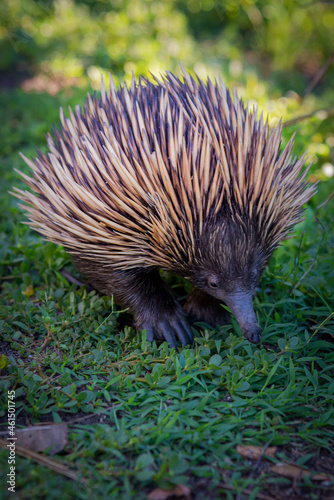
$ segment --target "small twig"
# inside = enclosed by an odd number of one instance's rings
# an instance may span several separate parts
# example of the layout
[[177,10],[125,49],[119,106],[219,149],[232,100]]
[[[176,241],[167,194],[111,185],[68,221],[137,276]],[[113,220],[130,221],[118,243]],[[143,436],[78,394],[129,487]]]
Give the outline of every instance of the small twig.
[[305,345],[309,344],[310,342],[313,338],[321,329],[328,321],[334,317],[334,310],[318,327],[311,336],[308,340]]
[[310,271],[313,267],[315,263],[315,261],[316,260],[312,259],[310,260],[311,264],[307,270],[304,273],[297,283],[290,292],[290,295],[292,295],[299,285]]
[[302,121],[308,118],[312,117],[318,113],[325,112],[329,114],[334,113],[334,106],[329,106],[331,107],[315,110],[310,113],[285,121],[282,126],[285,128],[300,121]]
[[321,80],[324,75],[331,65],[334,60],[334,52],[332,52],[332,53],[329,57],[324,65],[317,72],[314,77],[311,81],[306,90],[304,94],[304,97],[311,93]]
[[114,405],[104,408],[104,412],[92,413],[85,415],[81,417],[78,417],[72,420],[67,421],[66,423],[67,425],[71,425],[84,420],[98,416],[98,417],[103,416],[105,416],[105,412],[109,411],[116,407],[117,408],[121,407],[123,405],[119,404],[116,404],[118,405]]
[[75,418],[77,419],[70,420],[65,423],[68,425],[72,425],[77,423],[94,417],[104,415],[101,413],[91,413],[89,414],[81,417]]
[[60,272],[61,275],[67,279],[70,283],[78,285],[79,287],[84,286],[85,286],[85,283],[82,282],[75,277],[65,269],[62,269]]
[[[88,485],[88,480],[84,478],[80,478],[79,474],[69,469],[67,466],[57,462],[41,454],[15,444],[15,452],[20,455],[26,458],[31,459],[52,470],[63,475],[81,483],[85,485]],[[8,451],[8,441],[4,439],[0,439],[0,447]]]
[[44,340],[43,345],[42,343],[41,350],[42,350],[46,347],[49,342],[51,337],[51,333],[49,328],[48,325],[45,325],[47,331],[47,335]]
[[330,203],[329,202],[334,196],[334,190],[331,194],[324,202],[317,206],[317,208],[322,208],[328,204],[326,203]]

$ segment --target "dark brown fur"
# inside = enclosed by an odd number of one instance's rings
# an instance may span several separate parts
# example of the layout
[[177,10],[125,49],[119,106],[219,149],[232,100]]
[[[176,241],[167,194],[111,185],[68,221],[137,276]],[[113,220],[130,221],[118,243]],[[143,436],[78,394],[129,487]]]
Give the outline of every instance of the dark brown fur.
[[141,332],[144,328],[147,332],[147,338],[152,342],[154,338],[168,340],[170,344],[175,346],[175,337],[168,331],[178,330],[178,337],[184,345],[191,344],[193,340],[193,335],[187,323],[184,312],[168,287],[161,278],[158,269],[142,268],[124,271],[112,270],[101,272],[101,265],[75,256],[74,261],[77,267],[88,279],[90,284],[100,292],[107,295],[113,295],[117,303],[125,307],[129,308],[129,312],[133,314],[136,326]]

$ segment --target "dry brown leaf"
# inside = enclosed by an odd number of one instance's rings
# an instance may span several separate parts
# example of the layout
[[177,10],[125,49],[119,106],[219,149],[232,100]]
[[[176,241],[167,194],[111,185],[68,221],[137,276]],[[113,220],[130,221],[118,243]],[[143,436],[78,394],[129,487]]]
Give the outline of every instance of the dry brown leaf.
[[303,474],[307,476],[312,475],[312,479],[319,481],[330,481],[330,476],[327,474],[312,474],[312,472],[305,469],[297,465],[290,464],[286,463],[279,463],[271,466],[271,471],[277,474],[282,476],[296,479],[301,478]]
[[270,457],[275,458],[275,456],[277,449],[276,447],[269,447],[265,448],[256,446],[248,445],[250,446],[244,445],[238,445],[236,449],[239,454],[245,458],[252,460],[258,460],[261,455]]
[[16,431],[16,435],[17,439],[16,444],[24,448],[38,452],[42,452],[48,449],[48,454],[55,454],[63,450],[63,449],[67,443],[68,427],[64,422],[60,424],[55,424],[39,426],[32,426],[22,429]]
[[[87,484],[87,479],[80,477],[80,474],[70,469],[65,465],[49,458],[49,457],[43,455],[34,451],[25,448],[15,444],[15,452],[21,456],[31,459],[58,473],[70,478],[83,484]],[[0,437],[0,447],[8,451],[8,440],[2,439]]]
[[182,484],[178,484],[171,490],[166,490],[158,487],[151,491],[147,496],[147,500],[166,500],[174,496],[175,497],[185,498],[186,500],[190,500],[190,495],[191,491],[190,488]]

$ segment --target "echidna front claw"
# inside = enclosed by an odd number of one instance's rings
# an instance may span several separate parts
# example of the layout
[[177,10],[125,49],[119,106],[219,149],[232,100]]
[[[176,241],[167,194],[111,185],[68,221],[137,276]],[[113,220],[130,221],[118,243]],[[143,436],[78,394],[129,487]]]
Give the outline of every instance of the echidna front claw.
[[146,330],[147,336],[147,340],[151,342],[155,339],[163,339],[168,342],[169,346],[171,347],[177,348],[177,341],[180,341],[183,346],[190,345],[193,343],[194,337],[192,332],[185,319],[175,318],[170,318],[157,322],[154,326],[150,324],[143,324],[140,330]]
[[173,348],[177,349],[177,344],[174,332],[173,331],[169,326],[168,324],[164,323],[160,323],[159,325],[159,329],[162,333],[165,339],[168,343],[171,348]]
[[191,345],[193,342],[194,337],[191,330],[189,326],[185,320],[178,321],[174,319],[171,323],[171,324],[177,334],[178,337],[181,342],[182,345]]
[[147,341],[152,342],[153,342],[154,338],[154,334],[153,327],[150,325],[143,325],[143,330],[146,330],[146,335]]

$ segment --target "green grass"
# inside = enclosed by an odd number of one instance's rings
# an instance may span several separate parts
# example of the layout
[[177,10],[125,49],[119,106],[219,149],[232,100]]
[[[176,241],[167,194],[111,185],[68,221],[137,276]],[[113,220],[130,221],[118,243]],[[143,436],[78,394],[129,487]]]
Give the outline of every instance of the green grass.
[[[60,272],[65,269],[78,277],[68,255],[61,248],[46,242],[20,222],[24,217],[15,200],[7,192],[12,186],[22,184],[12,168],[25,169],[17,153],[33,154],[36,145],[45,148],[43,135],[57,119],[59,104],[81,102],[80,90],[53,98],[46,95],[27,95],[20,91],[1,92],[0,101],[5,119],[0,123],[1,145],[1,177],[0,268],[1,290],[0,316],[1,346],[6,354],[1,361],[1,421],[6,431],[6,391],[16,389],[17,427],[40,422],[69,422],[69,444],[54,459],[67,465],[88,483],[72,481],[33,461],[17,457],[17,498],[142,499],[156,486],[168,488],[181,482],[191,487],[194,498],[256,498],[258,494],[275,497],[275,493],[289,492],[289,498],[327,498],[334,493],[334,481],[323,484],[305,476],[296,482],[270,472],[272,462],[288,461],[317,472],[328,472],[333,464],[334,426],[334,353],[332,340],[334,335],[333,294],[334,289],[332,208],[330,202],[323,209],[315,208],[328,197],[333,188],[331,179],[322,183],[316,196],[308,206],[305,221],[297,228],[295,236],[278,249],[265,272],[255,300],[255,307],[263,332],[261,345],[253,345],[244,339],[236,322],[216,330],[198,323],[194,348],[170,351],[166,343],[159,345],[147,343],[145,337],[129,327],[119,328],[127,319],[114,305],[110,297],[102,297],[68,282]],[[323,122],[313,119],[302,126],[298,124],[297,149],[301,151],[309,144],[314,149],[320,134],[324,143],[332,128],[331,117]],[[240,445],[277,446],[276,458],[257,462],[242,458],[235,448]],[[166,277],[182,302],[188,285],[177,277]],[[4,497],[8,453],[1,449],[0,456]],[[321,163],[329,158],[319,156],[311,175],[321,177]],[[290,127],[284,140],[293,132]]]

